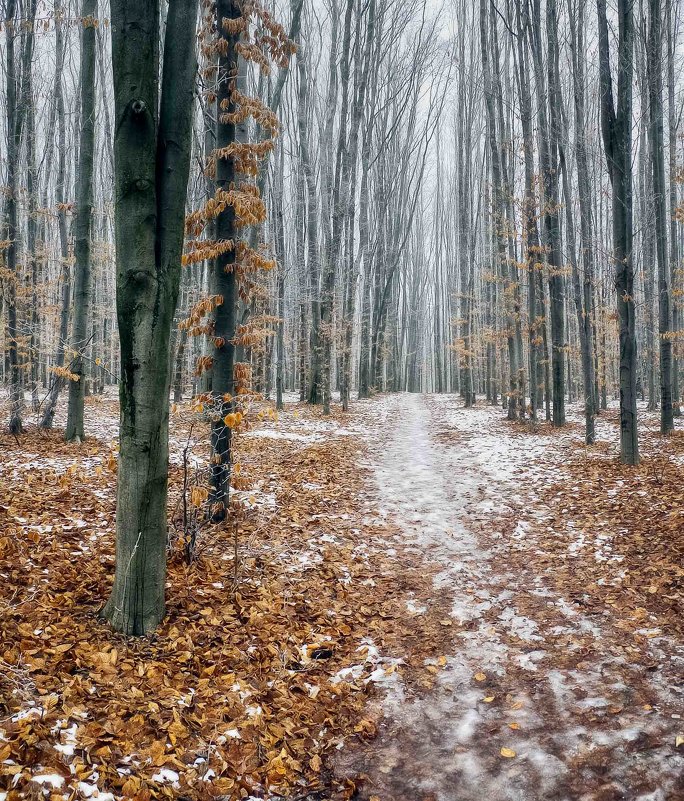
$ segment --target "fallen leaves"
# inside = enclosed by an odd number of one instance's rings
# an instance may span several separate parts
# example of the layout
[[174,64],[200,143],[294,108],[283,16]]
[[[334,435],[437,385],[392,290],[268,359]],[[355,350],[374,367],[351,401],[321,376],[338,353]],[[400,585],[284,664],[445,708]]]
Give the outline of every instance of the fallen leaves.
[[511,759],[516,757],[516,753],[514,750],[507,747],[502,747],[500,750],[500,755],[505,758]]
[[[445,668],[449,642],[448,601],[432,603],[421,619],[424,638],[415,639],[415,625],[405,614],[406,587],[431,593],[431,573],[413,560],[402,559],[401,540],[391,540],[397,555],[388,555],[387,542],[396,532],[378,517],[361,530],[354,528],[366,476],[357,464],[364,454],[356,438],[345,436],[303,445],[259,437],[239,439],[240,481],[253,497],[273,496],[273,508],[258,504],[242,518],[239,533],[238,587],[234,589],[233,530],[211,528],[191,566],[174,554],[169,564],[168,616],[154,638],[125,641],[96,617],[113,575],[115,485],[109,468],[116,470],[115,449],[91,438],[75,453],[56,432],[31,432],[19,443],[0,436],[0,445],[10,464],[43,463],[28,489],[20,470],[6,474],[0,512],[0,751],[12,764],[3,765],[0,789],[24,794],[36,773],[61,776],[69,787],[78,781],[140,801],[162,798],[205,798],[210,793],[234,800],[268,791],[285,796],[304,785],[315,790],[330,781],[325,760],[345,738],[373,739],[378,727],[363,711],[385,680],[418,681],[426,658]],[[171,465],[171,508],[181,485],[181,468]],[[66,730],[75,731],[75,745],[58,751]],[[190,502],[201,507],[204,493],[199,485],[190,491]],[[313,413],[303,408],[295,420],[307,426]]]
[[[583,590],[582,604],[599,605],[621,620],[620,625],[635,636],[650,639],[663,635],[684,638],[684,620],[682,601],[684,594],[684,485],[681,479],[681,465],[684,461],[684,437],[679,430],[666,438],[658,435],[654,417],[640,417],[640,446],[642,461],[638,467],[626,469],[617,459],[613,448],[601,442],[590,448],[578,444],[566,448],[562,472],[557,481],[538,488],[530,487],[530,498],[523,517],[539,543],[541,567],[553,571],[557,588],[562,591],[569,586],[581,586]],[[541,524],[534,519],[533,510],[538,503],[550,512]],[[661,632],[639,631],[650,615],[655,615],[657,625],[649,624],[648,628],[658,628]],[[615,429],[617,438],[619,421],[614,411],[602,414]]]

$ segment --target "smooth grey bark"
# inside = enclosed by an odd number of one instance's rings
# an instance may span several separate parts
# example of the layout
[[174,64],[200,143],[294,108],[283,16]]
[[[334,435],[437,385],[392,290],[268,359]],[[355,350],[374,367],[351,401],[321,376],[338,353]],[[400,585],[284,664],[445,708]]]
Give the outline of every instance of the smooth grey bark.
[[633,0],[618,0],[617,14],[619,27],[617,57],[617,107],[614,101],[606,4],[606,0],[597,0],[599,36],[599,56],[601,124],[605,152],[612,189],[613,232],[612,237],[620,342],[620,459],[625,464],[636,465],[639,461],[637,425],[637,347],[635,331],[635,300],[634,296],[632,167],[631,158],[632,126],[633,35]]
[[[656,333],[656,322],[654,305],[655,297],[655,275],[656,271],[655,214],[653,191],[653,176],[649,148],[649,127],[648,114],[642,117],[639,127],[637,178],[637,205],[639,218],[642,222],[640,229],[641,256],[643,283],[643,323],[640,340],[643,363],[640,367],[645,375],[637,379],[642,388],[642,396],[644,395],[643,386],[647,384],[648,410],[655,411],[658,407],[658,394],[656,390],[657,354],[655,343]],[[639,76],[642,106],[647,109],[649,105],[647,79],[645,70]]]
[[[332,0],[331,15],[331,51],[328,67],[328,84],[326,97],[324,131],[321,143],[321,227],[324,242],[323,259],[319,266],[320,272],[317,283],[312,288],[315,299],[312,303],[311,360],[308,403],[324,405],[324,411],[329,411],[329,397],[332,326],[332,295],[336,266],[333,253],[334,245],[332,229],[332,221],[335,216],[333,201],[334,180],[333,133],[338,91],[337,60],[338,39],[340,16],[337,0]],[[306,95],[310,95],[309,76],[302,58],[300,80],[306,80]],[[342,119],[346,125],[346,115]]]
[[[506,83],[507,95],[509,78],[508,59],[508,48],[500,49],[498,32],[499,14],[493,3],[490,3],[490,19],[492,66],[492,86],[496,103],[502,189],[502,197],[504,214],[502,235],[507,245],[507,258],[504,277],[507,335],[509,357],[510,383],[515,406],[512,412],[508,409],[509,414],[525,418],[525,375],[522,339],[520,287],[515,232],[516,222],[513,201],[513,187],[515,183],[515,168],[516,160],[509,156],[513,149],[511,127],[504,108],[504,92],[502,73]],[[502,55],[505,60],[505,66],[502,72],[501,65]]]
[[537,201],[535,191],[535,175],[532,101],[530,87],[528,56],[526,44],[529,27],[529,18],[527,4],[523,7],[521,0],[516,0],[517,37],[518,89],[520,100],[520,115],[523,141],[525,194],[523,204],[523,212],[525,243],[525,260],[528,277],[528,332],[530,407],[530,415],[533,421],[537,419],[540,389],[543,385],[543,377],[541,368],[543,360],[540,345],[540,326],[542,322],[540,318],[538,293],[539,275],[543,267],[541,249],[537,219]]
[[[472,136],[475,95],[472,87],[466,87],[466,81],[462,79],[459,101],[461,112],[458,116],[457,131],[458,166],[457,189],[457,251],[459,294],[459,321],[458,332],[462,352],[458,355],[460,371],[459,381],[461,394],[466,408],[472,407],[475,403],[475,393],[473,377],[473,355],[474,345],[472,333],[472,280],[474,273],[474,261],[472,253],[476,236],[472,218],[472,168],[471,164],[473,155]],[[462,39],[460,47],[460,55],[464,66],[466,43]]]
[[[174,357],[174,361],[172,366],[173,376],[173,399],[176,404],[182,401],[185,381],[185,367],[188,336],[187,328],[184,327],[177,331],[177,341],[175,351],[172,351]],[[181,300],[178,306],[179,312],[186,311],[187,313],[189,290],[188,285],[191,280],[191,271],[187,270],[181,277],[181,285],[180,294]]]
[[88,342],[88,328],[91,300],[91,235],[93,200],[93,181],[95,138],[95,67],[96,47],[95,20],[97,13],[97,0],[82,0],[81,13],[81,64],[80,75],[81,125],[78,168],[74,251],[75,255],[74,308],[71,348],[75,354],[72,360],[71,371],[79,379],[70,381],[69,388],[68,411],[65,439],[70,442],[81,442],[84,438],[84,405],[86,377],[84,367],[84,355]]
[[30,278],[32,307],[28,349],[30,364],[32,407],[34,412],[39,410],[38,386],[39,374],[38,344],[39,326],[39,300],[38,296],[39,268],[37,253],[37,241],[38,223],[36,143],[36,112],[33,88],[33,72],[32,65],[35,42],[34,30],[37,7],[37,0],[30,0],[28,8],[28,21],[22,37],[22,44],[24,68],[22,72],[21,107],[25,116],[26,187],[27,191],[28,211],[26,222],[26,256]]
[[305,180],[301,163],[297,160],[295,214],[295,257],[298,270],[299,292],[299,316],[296,343],[296,382],[299,387],[299,395],[300,401],[305,401],[307,396],[308,335],[309,328],[307,310],[309,305],[307,301],[309,275],[305,267],[306,262],[305,253],[306,225],[305,219],[306,207],[306,199]]
[[550,210],[556,211],[555,207],[547,201],[547,179],[550,174],[555,175],[550,165],[550,139],[548,118],[546,81],[544,75],[542,52],[540,6],[538,0],[534,0],[528,33],[537,99],[539,170],[542,178],[539,204],[542,223],[540,230],[540,251],[544,255],[536,272],[537,290],[536,294],[539,306],[538,325],[538,336],[541,340],[543,387],[539,387],[539,406],[543,401],[545,408],[545,420],[551,421],[552,390],[551,385],[551,367],[553,355],[549,359],[548,340],[548,322],[544,264],[549,264],[549,259],[558,260],[559,242],[552,248],[552,232],[557,232],[559,227],[558,219],[552,220],[549,215]]
[[[54,92],[49,107],[47,126],[45,133],[45,149],[42,156],[43,168],[42,180],[43,184],[40,193],[41,208],[48,208],[50,180],[53,170],[53,160],[55,145],[55,134],[57,107]],[[49,259],[46,244],[48,236],[48,222],[42,214],[39,219],[37,235],[41,247],[36,256],[38,281],[42,282],[46,280],[49,272]],[[40,379],[44,388],[48,386],[48,360],[44,358],[39,362],[40,372]],[[41,346],[45,350],[47,333],[45,319],[41,319],[40,329]]]
[[309,402],[315,404],[320,402],[322,393],[320,324],[320,300],[319,295],[320,273],[318,217],[318,197],[315,174],[310,151],[308,117],[308,108],[310,95],[308,54],[305,46],[298,36],[297,71],[298,76],[297,115],[299,155],[305,182],[307,206],[306,229],[308,283],[311,309],[310,362],[307,385]]
[[[332,358],[335,288],[342,241],[346,194],[343,187],[348,180],[348,161],[343,158],[347,142],[351,32],[352,13],[354,0],[347,0],[340,57],[340,74],[338,79],[336,56],[330,59],[325,133],[323,140],[324,145],[331,144],[324,165],[323,191],[328,203],[323,206],[329,211],[330,221],[325,227],[326,241],[321,300],[322,369],[323,413],[327,415],[330,411],[332,384]],[[339,128],[334,170],[332,155],[332,133],[339,83],[342,88]],[[332,14],[333,18],[333,42],[336,42],[337,1],[333,0]]]
[[[59,337],[54,361],[57,368],[61,369],[64,365],[68,336],[71,296],[71,270],[69,260],[68,236],[66,210],[66,186],[67,180],[66,165],[67,145],[63,74],[64,70],[65,44],[62,0],[55,0],[54,8],[56,41],[55,76],[54,94],[57,123],[57,171],[55,191],[57,206],[61,282],[61,299]],[[43,428],[52,428],[57,402],[65,380],[58,374],[53,374],[40,425]]]
[[279,412],[284,408],[283,399],[285,364],[285,344],[284,340],[285,312],[285,242],[283,200],[284,164],[284,148],[282,142],[279,149],[279,159],[276,179],[274,182],[273,193],[275,248],[277,267],[276,283],[277,289],[277,312],[276,347],[276,407]]
[[[565,366],[564,362],[565,338],[565,284],[561,244],[559,189],[559,176],[560,170],[559,147],[562,99],[560,92],[559,59],[556,0],[547,0],[546,11],[547,43],[548,52],[547,59],[548,122],[547,133],[542,136],[541,161],[544,183],[544,199],[545,209],[544,218],[548,248],[548,278],[550,297],[549,303],[552,347],[551,361],[553,412],[552,425],[559,427],[565,425]],[[535,0],[535,28],[539,33],[539,0]],[[539,41],[534,51],[541,60],[541,45]]]
[[504,300],[506,307],[506,331],[509,361],[509,383],[507,409],[508,420],[515,420],[518,416],[517,365],[517,355],[515,339],[515,317],[512,305],[512,288],[510,282],[509,269],[505,237],[506,215],[500,146],[497,136],[497,127],[494,103],[493,79],[490,67],[487,0],[480,0],[480,38],[483,69],[485,106],[487,115],[487,132],[490,154],[490,166],[492,178],[492,229],[497,257],[497,267],[505,285]]
[[[575,125],[575,158],[577,169],[577,192],[579,205],[581,258],[584,276],[580,278],[577,262],[573,260],[572,282],[580,343],[585,409],[585,444],[595,443],[595,418],[597,402],[595,390],[594,357],[594,335],[592,317],[594,262],[593,222],[591,199],[591,183],[588,160],[586,136],[586,108],[584,27],[585,21],[586,0],[578,0],[576,8],[569,0],[568,13],[570,27]],[[568,217],[568,232],[574,234],[573,221]],[[566,187],[566,203],[570,208],[570,192]]]
[[647,44],[647,62],[650,156],[652,168],[652,178],[655,224],[655,237],[658,277],[658,299],[661,408],[660,423],[660,434],[667,434],[674,429],[672,389],[672,349],[669,271],[667,241],[667,207],[665,173],[662,84],[663,67],[662,54],[662,13],[661,0],[649,0],[649,30]]
[[[364,113],[372,59],[372,49],[375,32],[376,1],[369,0],[365,44],[361,55],[355,59],[354,101],[352,107],[350,142],[344,153],[347,197],[346,215],[347,235],[346,271],[347,275],[343,313],[343,356],[341,374],[341,399],[343,411],[348,411],[351,392],[353,325],[356,305],[356,291],[361,264],[366,262],[369,238],[368,202],[369,198],[368,187],[370,152],[370,141],[374,128],[374,114],[370,118],[364,131],[361,144],[362,164],[359,209],[359,248],[358,261],[354,264],[354,245],[356,221],[356,187],[357,161],[359,149],[360,129]],[[375,101],[377,82],[372,82],[371,105]],[[357,30],[360,29],[361,9],[357,16]]]
[[120,453],[118,471],[117,504],[116,570],[112,592],[102,612],[115,629],[129,635],[142,635],[153,631],[163,618],[166,573],[170,330],[178,297],[184,229],[185,204],[189,172],[194,85],[197,65],[195,51],[197,0],[170,0],[166,28],[160,98],[159,1],[112,0],[111,9],[115,104],[117,303],[121,353],[120,412]]
[[[290,71],[291,58],[287,58],[287,62],[279,64],[276,81],[268,102],[268,106],[274,115],[278,114],[283,98],[283,94]],[[304,0],[291,0],[290,4],[291,12],[291,19],[287,39],[292,42],[298,39],[300,31],[304,4]],[[246,326],[254,309],[255,302],[239,298],[238,303],[237,318],[242,326]],[[256,183],[259,197],[264,197],[268,175],[268,160],[264,159],[259,162]],[[258,249],[263,226],[258,224],[250,226],[248,237],[248,243],[251,248]],[[250,350],[241,345],[237,346],[235,359],[239,361],[247,361]],[[272,131],[260,129],[257,136],[257,144],[260,144],[272,136]],[[263,370],[267,372],[267,381],[270,381],[269,358],[262,358],[261,363]],[[261,98],[264,94],[262,83],[264,76],[260,72],[257,96]],[[247,126],[238,126],[236,137],[239,141],[241,128],[248,134]],[[266,348],[272,351],[272,340],[268,339]],[[243,81],[244,73],[240,71],[238,77],[238,82]],[[246,87],[237,86],[240,90],[246,92]],[[269,392],[267,387],[265,396],[269,398]],[[257,354],[256,362],[261,358]]]

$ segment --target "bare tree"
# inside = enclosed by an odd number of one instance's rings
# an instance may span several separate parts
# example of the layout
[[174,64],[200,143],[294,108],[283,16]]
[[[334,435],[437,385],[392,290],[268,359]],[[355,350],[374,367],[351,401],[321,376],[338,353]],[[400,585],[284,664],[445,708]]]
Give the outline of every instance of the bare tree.
[[118,470],[116,571],[112,593],[102,612],[116,630],[135,636],[151,632],[164,615],[164,589],[166,572],[169,390],[170,386],[169,353],[170,329],[178,296],[184,228],[185,198],[189,172],[194,83],[196,70],[195,41],[197,1],[173,0],[169,1],[162,66],[159,46],[160,10],[158,1],[113,0],[111,8],[116,121],[115,155],[116,183],[117,306],[121,344],[122,378],[120,388],[121,413],[119,466]]
[[612,238],[619,321],[620,351],[619,379],[620,397],[620,456],[623,463],[635,465],[640,461],[637,434],[637,347],[635,329],[635,300],[634,295],[631,144],[632,138],[632,94],[634,31],[632,1],[618,0],[617,106],[614,99],[610,57],[610,46],[606,13],[606,0],[597,0],[599,35],[599,58],[601,105],[601,125],[605,152],[612,189]]

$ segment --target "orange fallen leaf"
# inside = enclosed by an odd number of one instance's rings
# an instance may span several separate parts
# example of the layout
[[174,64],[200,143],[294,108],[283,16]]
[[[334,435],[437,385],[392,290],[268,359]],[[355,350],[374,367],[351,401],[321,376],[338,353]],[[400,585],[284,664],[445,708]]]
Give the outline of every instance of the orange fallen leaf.
[[320,756],[316,753],[309,761],[309,765],[312,770],[317,773],[321,771],[322,767],[322,762]]

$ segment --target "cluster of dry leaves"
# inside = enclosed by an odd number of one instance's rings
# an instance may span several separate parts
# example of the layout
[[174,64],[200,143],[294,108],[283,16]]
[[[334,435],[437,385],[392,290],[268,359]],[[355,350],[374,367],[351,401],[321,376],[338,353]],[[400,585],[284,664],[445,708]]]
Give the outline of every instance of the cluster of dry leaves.
[[[154,638],[128,641],[114,634],[97,616],[113,577],[115,489],[110,446],[93,438],[78,448],[62,443],[61,432],[30,431],[21,439],[0,435],[3,458],[0,510],[0,796],[10,801],[20,798],[168,798],[350,797],[354,784],[333,781],[329,757],[344,740],[373,737],[376,723],[363,717],[367,702],[396,672],[405,682],[430,687],[436,658],[447,649],[450,630],[447,610],[434,603],[417,628],[406,608],[407,591],[430,593],[431,572],[405,555],[400,537],[376,513],[359,464],[364,449],[355,436],[331,437],[324,442],[241,437],[238,444],[242,475],[276,500],[242,516],[238,533],[238,565],[235,569],[232,525],[203,531],[197,559],[188,567],[179,556],[171,560],[167,586],[168,616]],[[171,492],[177,496],[183,478],[179,466],[171,471]],[[91,414],[115,416],[115,405],[100,402]],[[301,409],[301,419],[316,413]],[[354,527],[363,515],[364,530]]]

